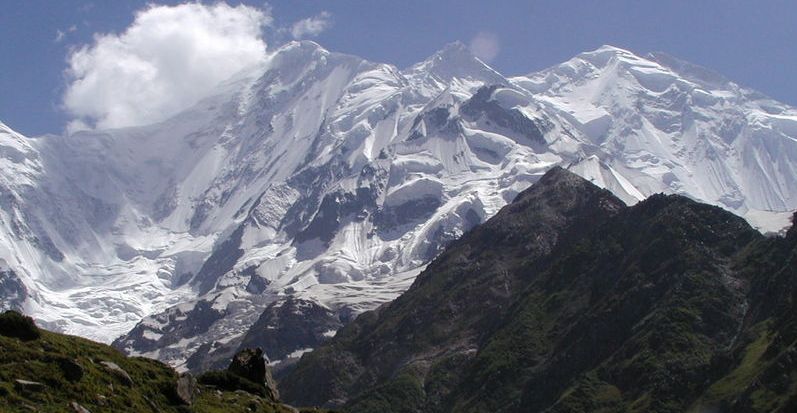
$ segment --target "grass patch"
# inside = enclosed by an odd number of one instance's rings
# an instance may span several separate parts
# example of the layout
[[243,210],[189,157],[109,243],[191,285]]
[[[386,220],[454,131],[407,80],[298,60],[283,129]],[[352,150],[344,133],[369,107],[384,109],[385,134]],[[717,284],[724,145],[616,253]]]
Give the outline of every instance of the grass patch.
[[[93,412],[115,412],[234,413],[241,412],[280,413],[293,411],[285,406],[263,397],[247,383],[238,383],[232,391],[198,384],[198,396],[192,406],[185,405],[176,395],[177,373],[170,367],[156,360],[134,357],[127,357],[112,347],[77,337],[49,332],[36,328],[30,319],[19,314],[6,312],[0,316],[0,329],[4,330],[0,337],[0,412],[31,412],[53,413],[73,411],[69,404],[74,402]],[[133,385],[126,385],[119,376],[100,363],[104,361],[114,362],[130,376]],[[27,384],[18,379],[36,383]],[[39,336],[35,339],[33,331]]]
[[750,386],[757,375],[763,370],[764,366],[761,359],[772,341],[772,335],[768,328],[766,323],[754,328],[761,331],[756,339],[745,347],[743,358],[738,366],[727,375],[723,377],[711,385],[700,400],[695,404],[695,408],[705,405],[715,405],[724,401],[728,401],[738,396],[740,392]]

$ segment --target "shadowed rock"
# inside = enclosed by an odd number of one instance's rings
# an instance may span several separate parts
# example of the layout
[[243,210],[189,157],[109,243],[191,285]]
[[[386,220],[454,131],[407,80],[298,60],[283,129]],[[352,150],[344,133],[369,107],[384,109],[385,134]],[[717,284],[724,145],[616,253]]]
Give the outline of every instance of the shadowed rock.
[[236,354],[227,370],[231,373],[241,377],[264,387],[266,391],[266,395],[273,400],[279,400],[279,394],[264,356],[262,349],[257,348],[255,349],[246,349],[242,350]]

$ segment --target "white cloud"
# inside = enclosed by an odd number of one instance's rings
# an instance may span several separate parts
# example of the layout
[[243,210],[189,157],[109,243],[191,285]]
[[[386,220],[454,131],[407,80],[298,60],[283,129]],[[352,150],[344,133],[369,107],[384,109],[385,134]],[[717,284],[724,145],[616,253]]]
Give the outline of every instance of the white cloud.
[[303,19],[296,22],[291,28],[291,34],[294,39],[300,39],[308,37],[315,37],[332,26],[332,16],[330,12],[323,11],[315,16]]
[[497,56],[500,51],[500,43],[497,35],[490,32],[483,31],[476,34],[470,42],[469,47],[471,53],[480,59],[485,62],[490,62]]
[[56,43],[60,43],[65,37],[68,34],[76,31],[77,29],[76,25],[73,25],[63,31],[61,30],[56,30],[56,35],[54,40]]
[[162,120],[188,107],[204,97],[217,85],[239,71],[263,61],[266,57],[266,43],[262,36],[262,29],[271,23],[271,16],[262,10],[242,5],[233,7],[223,3],[211,5],[189,3],[175,6],[152,5],[136,13],[134,21],[124,32],[117,34],[96,34],[92,44],[72,50],[68,58],[67,78],[69,82],[63,100],[64,107],[74,118],[67,128],[73,130],[86,127],[111,128],[148,124]]

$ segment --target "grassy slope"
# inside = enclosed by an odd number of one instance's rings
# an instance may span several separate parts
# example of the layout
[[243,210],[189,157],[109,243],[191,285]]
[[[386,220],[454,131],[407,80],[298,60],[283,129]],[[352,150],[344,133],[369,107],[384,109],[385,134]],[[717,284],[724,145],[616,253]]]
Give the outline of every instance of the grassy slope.
[[[178,376],[174,370],[160,362],[145,358],[127,357],[111,347],[81,338],[39,330],[41,335],[38,339],[23,341],[17,338],[0,335],[0,411],[7,412],[25,411],[58,412],[72,411],[71,402],[75,402],[92,412],[256,412],[265,413],[294,411],[283,405],[243,391],[220,391],[200,384],[197,399],[191,407],[181,404],[176,394],[176,383]],[[100,361],[112,361],[128,373],[134,384],[129,385],[102,366]],[[65,370],[60,366],[74,361],[82,367],[83,375],[79,380],[68,380]],[[44,384],[43,390],[27,390],[15,385],[16,378]]]

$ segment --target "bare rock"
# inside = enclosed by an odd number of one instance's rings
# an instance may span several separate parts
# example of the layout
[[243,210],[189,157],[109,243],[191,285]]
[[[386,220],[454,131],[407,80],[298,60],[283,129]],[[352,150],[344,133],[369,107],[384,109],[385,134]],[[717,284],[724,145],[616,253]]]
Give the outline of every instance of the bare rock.
[[39,382],[32,381],[21,379],[16,379],[14,382],[14,387],[21,391],[32,392],[40,392],[45,389],[45,385]]
[[176,392],[181,402],[185,404],[190,406],[194,402],[197,391],[197,380],[189,373],[183,375],[177,380],[176,387]]
[[242,350],[236,354],[227,370],[231,373],[246,379],[264,387],[266,391],[266,395],[275,401],[279,400],[279,394],[277,390],[276,383],[273,378],[269,367],[264,356],[262,349],[258,348],[253,349],[248,348]]
[[90,411],[73,400],[70,404],[71,409],[76,413],[91,413]]
[[62,371],[66,379],[71,382],[76,382],[81,380],[84,374],[84,370],[82,366],[74,360],[66,358],[58,359],[58,366]]
[[101,361],[100,364],[106,368],[110,372],[120,380],[124,384],[128,386],[133,386],[133,381],[129,374],[115,363],[110,361]]

